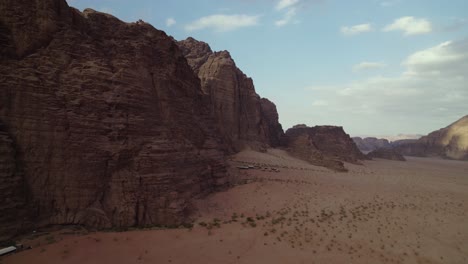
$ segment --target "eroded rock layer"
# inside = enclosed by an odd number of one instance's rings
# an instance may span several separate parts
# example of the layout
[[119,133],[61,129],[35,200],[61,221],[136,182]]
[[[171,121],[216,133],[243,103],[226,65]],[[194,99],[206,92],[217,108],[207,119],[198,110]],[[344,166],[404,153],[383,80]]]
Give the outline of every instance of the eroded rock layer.
[[[125,23],[110,15],[87,9],[82,13],[68,6],[64,0],[25,1],[5,0],[0,5],[0,118],[15,145],[16,160],[12,161],[11,150],[2,151],[2,171],[10,173],[10,162],[22,165],[24,180],[31,198],[32,215],[38,224],[68,224],[77,223],[100,227],[164,224],[169,225],[179,224],[185,221],[192,197],[211,191],[224,184],[225,167],[222,141],[197,77],[193,72],[176,43],[164,33],[143,22]],[[9,208],[0,207],[0,215],[7,213]],[[2,180],[11,176],[1,174]],[[10,144],[2,138],[3,145]]]
[[253,147],[255,149],[263,149],[269,146],[277,147],[283,134],[282,128],[278,121],[278,116],[275,105],[266,99],[262,99],[255,91],[252,79],[246,76],[237,66],[228,51],[213,52],[206,43],[189,38],[178,42],[189,64],[200,79],[203,91],[210,97],[212,110],[217,118],[219,127],[226,141],[229,142],[233,150],[240,150],[247,146]]

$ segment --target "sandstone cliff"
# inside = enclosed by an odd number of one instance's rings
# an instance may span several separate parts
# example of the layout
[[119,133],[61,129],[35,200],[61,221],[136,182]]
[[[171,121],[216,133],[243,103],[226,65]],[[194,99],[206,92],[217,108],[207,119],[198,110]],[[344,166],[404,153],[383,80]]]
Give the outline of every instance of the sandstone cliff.
[[432,156],[461,160],[468,160],[468,115],[467,115],[448,126],[439,130],[432,132],[426,136],[424,136],[417,140],[408,142],[399,143],[395,148],[404,155],[413,156],[431,157]]
[[287,130],[283,140],[283,144],[291,154],[308,161],[315,165],[328,167],[335,170],[342,171],[347,171],[342,161],[358,164],[361,164],[360,160],[367,159],[359,150],[351,138],[344,131],[342,127],[330,126],[322,126],[308,127],[304,125],[297,125],[292,128]]
[[218,125],[225,140],[229,143],[233,150],[237,151],[247,146],[251,147],[258,150],[270,146],[274,147],[278,146],[283,132],[282,128],[278,121],[278,115],[275,105],[266,99],[262,99],[255,91],[252,79],[248,77],[238,68],[228,51],[213,52],[206,43],[189,38],[178,42],[189,64],[201,80],[202,91],[210,97],[212,111],[218,120]]
[[[6,217],[13,208],[22,207],[21,197],[30,197],[29,206],[32,217],[37,224],[84,224],[101,227],[165,224],[179,224],[185,221],[192,197],[208,192],[223,185],[225,176],[224,147],[199,82],[176,43],[164,33],[143,22],[125,23],[110,15],[87,9],[82,13],[68,6],[65,0],[28,1],[4,0],[0,5],[0,120],[4,128],[0,134],[1,153],[0,198],[11,197],[0,209],[0,229],[10,228],[10,224],[22,225],[23,219]],[[264,121],[254,120],[244,126],[239,123],[239,133],[266,134],[261,125],[256,133],[247,129]],[[242,79],[242,84],[253,89],[250,79]],[[244,93],[241,97],[254,97],[254,93]],[[16,171],[18,163],[23,171]]]
[[[22,165],[18,161],[13,140],[7,131],[4,125],[0,121],[0,199],[2,202],[0,205],[0,241],[5,240],[19,231],[25,226],[31,224],[27,221],[23,221],[27,215],[26,205],[27,199],[23,174],[21,169]],[[17,225],[19,221],[21,224]]]

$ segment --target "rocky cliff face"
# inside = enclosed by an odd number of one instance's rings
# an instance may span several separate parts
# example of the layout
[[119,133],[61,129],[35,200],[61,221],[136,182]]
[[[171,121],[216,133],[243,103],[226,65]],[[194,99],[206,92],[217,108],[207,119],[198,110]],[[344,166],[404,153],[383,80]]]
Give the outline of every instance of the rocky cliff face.
[[360,161],[367,158],[361,153],[352,140],[344,131],[342,127],[328,126],[322,126],[308,127],[304,125],[298,125],[286,131],[283,141],[283,145],[287,147],[288,150],[291,154],[308,161],[315,165],[323,166],[340,171],[347,171],[341,161],[345,161],[351,163],[360,164]]
[[[68,6],[64,0],[25,1],[5,0],[0,5],[0,120],[8,134],[0,133],[1,154],[0,197],[7,196],[16,199],[16,193],[25,191],[29,200],[32,217],[37,224],[84,224],[100,227],[166,224],[179,224],[185,221],[192,197],[211,191],[224,184],[225,167],[222,141],[199,82],[176,43],[164,33],[143,22],[125,23],[112,16],[87,9],[82,13]],[[9,228],[5,223],[14,220],[20,226],[22,220],[4,217],[15,207],[21,207],[20,199],[0,207],[0,229]],[[23,178],[16,172],[19,163]],[[264,121],[254,120],[247,127]],[[254,93],[238,95],[247,98]],[[250,85],[246,78],[242,85]]]
[[354,137],[352,138],[358,149],[365,152],[370,151],[372,151],[381,148],[389,148],[392,146],[391,145],[387,139],[380,139],[373,137],[368,137],[364,138],[358,137]]
[[21,169],[21,165],[18,161],[17,154],[15,150],[15,145],[12,138],[6,130],[5,126],[0,121],[0,199],[2,202],[0,205],[0,241],[5,240],[19,231],[26,225],[31,224],[26,221],[23,221],[27,215],[26,205],[27,199],[25,187],[24,176]]
[[448,126],[439,130],[433,132],[415,141],[399,143],[395,148],[404,155],[428,157],[433,156],[461,160],[468,160],[468,116],[465,116]]
[[202,90],[210,97],[212,111],[215,115],[218,121],[218,125],[224,138],[235,151],[240,150],[247,146],[253,147],[255,149],[263,149],[268,146],[277,146],[283,133],[282,127],[278,122],[278,116],[275,105],[266,99],[261,99],[255,91],[252,79],[246,76],[237,66],[228,51],[213,52],[206,43],[189,38],[178,43],[188,62],[201,81]]
[[268,134],[267,139],[271,147],[276,147],[280,146],[282,137],[284,136],[284,134],[282,126],[279,122],[279,118],[276,106],[275,104],[266,98],[262,98],[260,102],[261,104],[261,109],[263,120],[267,127]]

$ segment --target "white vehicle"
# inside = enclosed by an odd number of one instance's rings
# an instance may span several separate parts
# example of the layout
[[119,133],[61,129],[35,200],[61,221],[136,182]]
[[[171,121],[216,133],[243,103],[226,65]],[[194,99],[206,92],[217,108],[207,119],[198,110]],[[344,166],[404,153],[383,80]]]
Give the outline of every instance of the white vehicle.
[[12,246],[8,247],[5,248],[1,249],[0,250],[0,256],[2,256],[16,251],[17,249],[16,247]]

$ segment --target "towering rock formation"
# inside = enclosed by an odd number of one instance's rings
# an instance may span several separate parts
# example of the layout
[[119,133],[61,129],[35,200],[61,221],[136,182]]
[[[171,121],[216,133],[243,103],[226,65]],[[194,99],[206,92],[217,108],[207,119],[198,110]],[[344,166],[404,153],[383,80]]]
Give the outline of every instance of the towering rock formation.
[[401,142],[394,148],[404,155],[413,156],[431,157],[432,156],[461,160],[468,160],[468,115],[467,115],[446,127],[433,132],[414,141],[405,142]]
[[351,163],[360,164],[360,160],[367,159],[359,150],[348,134],[345,133],[342,127],[330,126],[322,126],[308,127],[305,125],[297,125],[292,128],[287,130],[283,139],[283,143],[291,154],[308,161],[315,165],[323,166],[340,171],[346,171],[346,169],[341,161],[345,161]]
[[252,147],[255,149],[263,149],[268,146],[278,146],[281,137],[283,133],[282,127],[278,122],[278,116],[275,105],[266,99],[261,99],[255,91],[252,79],[246,76],[241,70],[237,68],[235,63],[228,51],[213,52],[206,43],[189,38],[178,43],[193,70],[200,77],[202,89],[210,98],[211,102],[212,112],[216,115],[221,132],[227,142],[229,142],[233,150],[240,150],[246,146]]
[[[164,224],[179,224],[185,221],[192,197],[211,191],[224,183],[225,167],[222,141],[197,77],[193,72],[176,43],[164,33],[143,22],[125,23],[110,15],[87,9],[82,13],[68,6],[65,0],[26,1],[4,0],[0,5],[0,121],[3,125],[0,134],[0,195],[3,204],[0,208],[0,229],[4,230],[14,223],[22,225],[22,219],[7,216],[13,208],[22,207],[21,197],[30,197],[28,208],[37,224],[69,224],[78,223],[101,227]],[[257,135],[248,129],[255,124],[263,124],[264,120],[254,120],[239,125],[239,131],[253,137]],[[243,86],[253,88],[250,81],[237,76]],[[238,94],[242,98],[254,96],[253,92]],[[260,125],[258,134],[268,134]],[[250,121],[251,116],[243,116]]]

